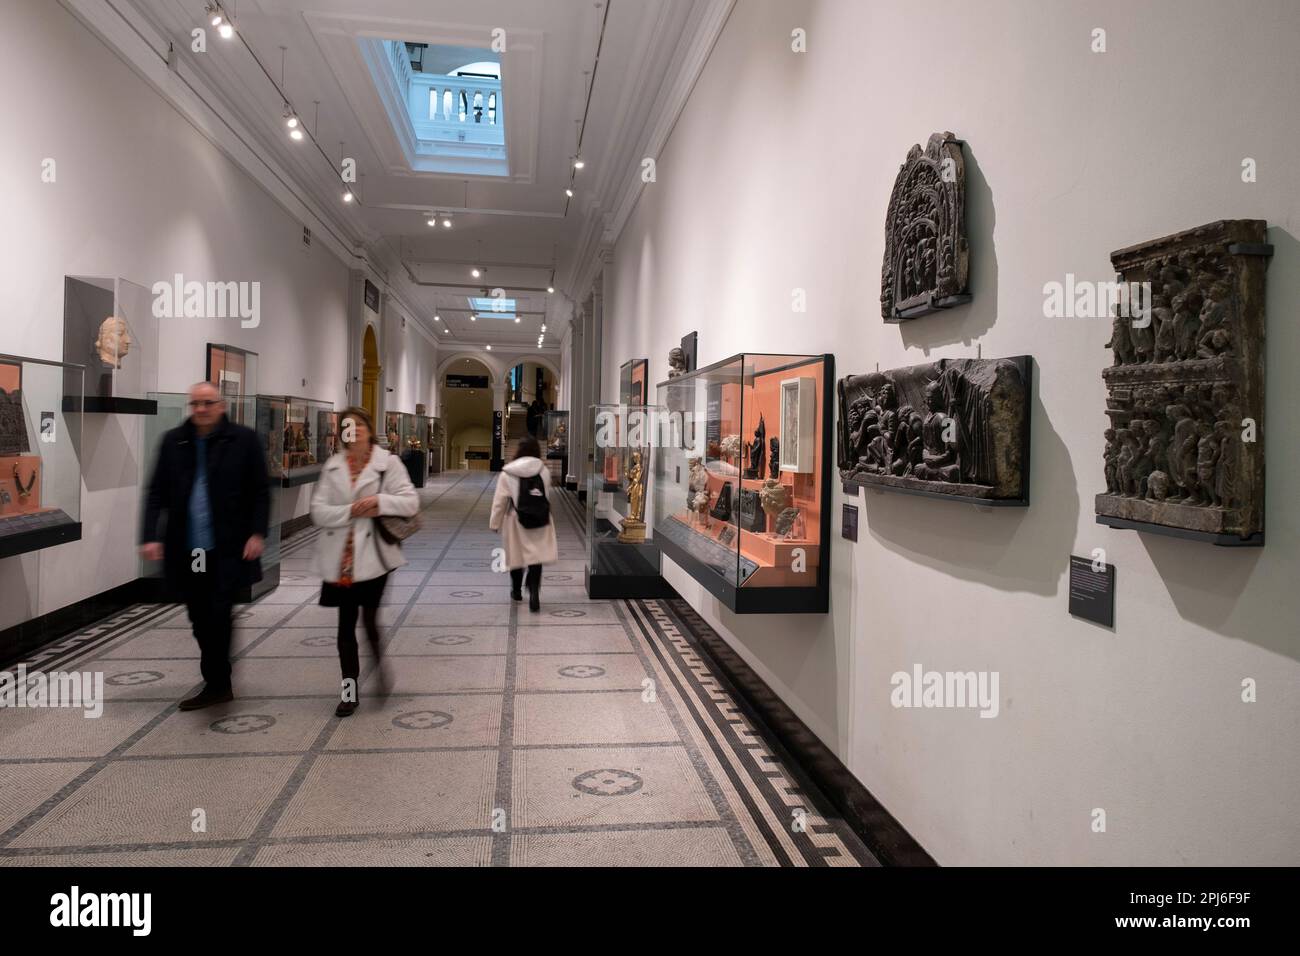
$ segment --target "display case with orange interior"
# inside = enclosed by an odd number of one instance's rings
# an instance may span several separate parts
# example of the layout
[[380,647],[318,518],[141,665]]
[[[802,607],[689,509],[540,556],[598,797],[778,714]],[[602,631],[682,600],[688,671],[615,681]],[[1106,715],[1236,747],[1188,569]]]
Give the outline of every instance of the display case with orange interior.
[[781,355],[744,353],[659,384],[657,393],[671,426],[661,430],[663,443],[658,459],[656,531],[664,553],[736,613],[824,612],[828,611],[831,449],[831,414],[834,376],[833,355]]
[[329,403],[293,396],[257,395],[256,429],[267,451],[269,474],[283,487],[294,487],[316,481],[319,477],[323,463],[319,456],[321,450],[318,438],[321,412],[333,412]]
[[81,538],[80,497],[82,482],[79,453],[81,443],[83,366],[0,354],[0,559]]

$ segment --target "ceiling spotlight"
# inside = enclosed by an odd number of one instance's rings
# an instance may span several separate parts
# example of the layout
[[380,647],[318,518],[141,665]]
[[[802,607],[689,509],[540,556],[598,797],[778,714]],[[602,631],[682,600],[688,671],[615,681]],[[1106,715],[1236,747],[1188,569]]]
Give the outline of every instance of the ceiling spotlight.
[[303,131],[299,128],[292,128],[289,134],[290,138],[296,141],[300,141],[303,137]]
[[477,320],[477,316],[472,314],[471,314],[470,318],[472,322],[478,321]]
[[566,197],[572,198],[574,195],[572,188],[566,188],[565,191]]
[[285,118],[287,127],[294,130],[299,124],[299,119],[293,113],[286,110]]
[[444,333],[449,334],[449,329],[445,327],[444,328]]
[[440,322],[441,320],[441,316],[436,314],[434,318],[435,323],[436,322]]
[[343,195],[343,202],[347,203],[352,201],[354,197],[352,192],[348,189]]
[[553,286],[548,286],[547,289],[547,293],[549,294],[553,294],[555,290]]
[[540,332],[544,334],[547,330],[546,324],[542,323],[540,327]]
[[223,15],[216,8],[209,7],[208,10],[212,15],[211,24],[214,27],[219,27],[224,19]]
[[218,31],[221,37],[225,39],[229,39],[233,36],[234,30],[233,26],[228,21],[220,24]]
[[437,219],[435,214],[430,213],[426,223],[430,227],[435,227],[437,224]]
[[492,349],[492,347],[490,344],[486,346],[486,350],[489,351],[493,350]]
[[573,165],[574,169],[579,170],[583,169],[585,166],[585,162],[579,157],[575,157]]
[[471,272],[471,275],[476,278],[481,277],[481,272],[478,267],[474,267]]
[[514,321],[517,324],[521,322],[521,318],[518,316],[516,316]]
[[452,221],[449,216],[445,216],[442,220],[442,224],[444,228],[452,228]]

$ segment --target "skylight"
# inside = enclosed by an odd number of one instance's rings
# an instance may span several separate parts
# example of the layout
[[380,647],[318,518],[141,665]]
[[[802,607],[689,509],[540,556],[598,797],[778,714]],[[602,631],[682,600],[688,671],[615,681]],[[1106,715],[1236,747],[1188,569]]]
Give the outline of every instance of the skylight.
[[467,47],[452,47],[363,38],[359,42],[373,78],[412,170],[491,176],[510,175],[504,122],[501,67],[490,50]]
[[468,297],[471,308],[479,318],[490,318],[516,320],[516,300],[512,298],[498,297]]

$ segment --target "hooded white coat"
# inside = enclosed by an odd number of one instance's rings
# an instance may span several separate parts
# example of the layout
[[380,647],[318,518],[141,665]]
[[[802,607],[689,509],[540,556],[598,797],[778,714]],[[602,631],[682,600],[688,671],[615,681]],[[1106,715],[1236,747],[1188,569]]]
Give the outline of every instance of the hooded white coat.
[[314,571],[326,582],[336,582],[339,578],[343,553],[349,528],[353,531],[354,567],[353,579],[358,582],[374,579],[405,564],[400,545],[385,542],[375,530],[375,521],[370,518],[352,518],[351,511],[352,502],[370,495],[377,495],[380,515],[410,517],[419,512],[419,497],[400,458],[376,445],[368,462],[353,486],[345,452],[341,451],[331,456],[324,465],[311,499],[311,516],[313,524],[322,530],[317,539]]
[[519,569],[535,564],[544,564],[558,560],[558,549],[553,517],[543,528],[525,529],[519,524],[514,505],[519,491],[520,479],[540,474],[549,501],[551,489],[549,472],[543,461],[535,457],[527,456],[516,459],[505,465],[496,485],[489,523],[491,531],[501,531],[509,570]]

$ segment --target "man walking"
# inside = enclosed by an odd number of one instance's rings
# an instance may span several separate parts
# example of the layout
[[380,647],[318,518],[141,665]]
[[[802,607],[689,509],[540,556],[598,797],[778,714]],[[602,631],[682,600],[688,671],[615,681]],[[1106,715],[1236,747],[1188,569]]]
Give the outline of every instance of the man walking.
[[179,710],[192,710],[232,700],[230,653],[233,602],[239,591],[261,580],[261,560],[269,518],[269,484],[265,454],[253,430],[229,421],[222,396],[214,385],[205,381],[189,389],[189,419],[164,435],[148,491],[141,540],[141,553],[147,560],[162,561],[169,599],[184,601],[201,654],[201,672],[206,684],[200,693],[180,702]]

